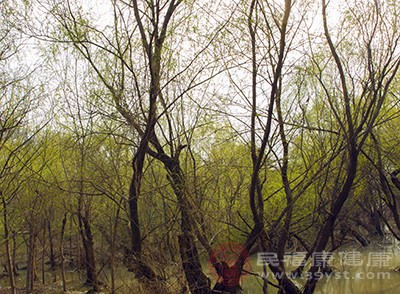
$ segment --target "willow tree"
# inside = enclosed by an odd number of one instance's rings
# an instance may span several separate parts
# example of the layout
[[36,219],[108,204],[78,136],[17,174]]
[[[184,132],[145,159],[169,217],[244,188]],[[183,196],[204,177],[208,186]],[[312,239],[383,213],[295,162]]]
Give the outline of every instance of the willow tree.
[[[379,125],[372,135],[372,143],[370,147],[362,153],[367,156],[369,163],[368,167],[376,171],[376,173],[373,173],[374,177],[369,184],[373,190],[377,192],[377,199],[381,204],[378,211],[380,219],[384,222],[386,226],[394,237],[400,241],[400,233],[399,196],[400,184],[399,177],[400,173],[398,157],[398,138],[393,136],[399,122],[398,102],[396,102],[396,94],[393,98],[391,103],[386,103],[387,114],[381,117],[382,124]],[[394,94],[399,91],[395,88],[393,92]]]
[[[195,66],[195,60],[198,60],[211,41],[207,39],[204,45],[186,55],[173,52],[183,50],[188,41],[183,38],[196,4],[173,0],[152,2],[146,1],[112,1],[108,7],[113,13],[102,18],[100,22],[95,22],[80,4],[70,1],[52,6],[48,12],[58,23],[61,32],[55,33],[56,37],[46,35],[54,41],[70,42],[88,63],[97,81],[104,90],[97,92],[93,91],[98,112],[114,119],[122,120],[132,133],[135,149],[131,164],[133,172],[128,196],[131,243],[129,266],[141,280],[154,283],[161,280],[146,263],[143,257],[142,236],[140,221],[139,201],[147,154],[160,162],[162,162],[175,195],[180,213],[180,231],[179,242],[182,264],[190,288],[193,293],[209,293],[209,281],[202,271],[196,244],[196,223],[194,219],[194,205],[191,201],[186,176],[180,164],[180,154],[187,146],[188,135],[182,127],[188,121],[175,122],[176,105],[197,85],[206,81],[216,73],[212,64],[205,60]],[[206,70],[210,71],[203,75]]]
[[[246,221],[246,225],[252,224],[243,243],[243,249],[235,264],[240,275],[243,275],[243,267],[247,260],[246,255],[260,248],[263,252],[277,253],[277,257],[282,258],[289,236],[289,230],[292,220],[292,213],[295,201],[289,176],[289,141],[287,137],[289,133],[285,128],[285,118],[282,109],[288,102],[284,94],[290,79],[287,75],[293,66],[292,52],[299,37],[298,31],[302,23],[301,18],[305,15],[297,3],[290,1],[267,3],[255,0],[245,4],[242,15],[238,16],[238,31],[229,36],[238,43],[238,58],[231,62],[236,62],[240,65],[239,69],[227,69],[227,74],[233,89],[231,95],[239,100],[232,101],[233,111],[238,111],[237,105],[241,106],[242,116],[232,114],[232,123],[240,137],[249,147],[248,153],[251,160],[252,169],[249,178],[248,206],[251,213],[252,219]],[[273,224],[268,221],[274,218],[267,213],[274,210],[266,206],[266,199],[270,198],[268,194],[279,196],[283,194],[266,190],[277,182],[277,174],[280,175],[280,185],[284,186],[284,194],[286,198],[286,204]],[[296,293],[300,291],[285,273],[284,263],[274,264],[269,266],[278,278],[280,291],[285,291],[289,293]],[[229,276],[222,274],[222,283],[228,284]],[[268,283],[265,281],[263,289],[266,293]],[[278,173],[272,170],[271,166],[277,166]],[[284,151],[278,151],[280,143]],[[279,239],[278,246],[274,245]]]
[[[339,189],[332,191],[329,212],[317,235],[314,252],[323,252],[335,228],[335,223],[346,201],[351,195],[357,174],[361,152],[366,141],[370,136],[375,126],[381,112],[383,104],[392,95],[391,88],[400,66],[399,39],[397,9],[398,3],[382,3],[378,1],[372,1],[350,4],[342,24],[342,30],[333,31],[329,26],[328,17],[328,4],[322,0],[322,12],[323,34],[326,46],[330,53],[324,64],[319,61],[315,65],[317,72],[316,78],[319,81],[327,103],[339,128],[338,132],[344,143],[343,155],[346,158],[342,174],[337,176],[342,179]],[[310,268],[310,277],[305,287],[304,293],[312,293],[318,280],[316,273],[321,269],[317,262]]]
[[[285,65],[294,35],[289,34],[289,30],[294,28],[297,24],[291,24],[290,19],[293,6],[292,1],[285,1],[283,5],[265,5],[257,1],[252,1],[248,21],[248,27],[250,35],[252,52],[252,83],[251,108],[250,150],[253,166],[249,195],[250,205],[253,217],[254,227],[246,242],[246,249],[250,250],[257,238],[260,238],[261,247],[264,252],[277,251],[277,257],[282,259],[288,236],[294,202],[288,176],[288,143],[283,123],[281,95],[282,91],[282,82],[285,70]],[[264,218],[264,198],[261,177],[263,167],[270,151],[274,113],[275,107],[277,112],[280,139],[283,147],[283,154],[281,170],[281,176],[287,201],[286,218],[278,248],[271,248],[271,239],[266,229]],[[270,267],[274,273],[281,273],[279,281],[281,291],[288,293],[294,293],[298,292],[296,287],[285,274],[282,264],[270,263]],[[258,31],[267,39],[266,45],[267,55],[271,65],[265,65],[260,63],[257,51]],[[267,67],[266,71],[270,77],[266,83],[268,88],[265,96],[258,94],[260,75],[262,66]],[[265,123],[259,120],[259,111],[260,99],[266,100]],[[257,124],[261,124],[261,133],[257,133]],[[259,143],[255,138],[260,138]]]
[[[321,17],[312,19],[313,23],[307,23],[306,35],[301,33],[303,28],[292,24],[294,3],[287,1],[281,6],[269,3],[264,6],[256,1],[251,1],[248,28],[250,33],[252,60],[252,94],[247,96],[240,79],[234,80],[234,73],[231,77],[239,95],[243,96],[246,106],[250,105],[249,144],[253,161],[253,171],[250,189],[250,205],[253,217],[254,226],[246,242],[248,250],[260,237],[264,252],[277,252],[278,266],[270,266],[274,272],[279,273],[280,291],[295,293],[302,292],[285,273],[281,260],[290,234],[297,201],[300,196],[309,195],[314,180],[321,178],[322,185],[314,189],[327,197],[318,204],[327,203],[326,212],[320,215],[323,219],[319,227],[308,229],[317,231],[308,249],[308,257],[314,252],[322,253],[333,234],[337,219],[347,199],[351,196],[357,174],[359,157],[366,141],[375,127],[383,105],[388,96],[393,95],[391,91],[393,81],[398,73],[399,61],[398,51],[397,8],[391,4],[374,1],[366,3],[350,5],[340,24],[340,29],[334,31],[329,27],[327,5],[323,0]],[[277,158],[276,165],[279,166],[286,203],[282,213],[273,224],[267,234],[265,219],[269,216],[265,214],[261,169],[271,153]],[[307,163],[297,175],[290,175],[290,170],[298,159],[289,156],[295,148],[288,148],[293,141],[293,125],[298,133],[305,130],[327,140],[326,151],[318,153],[319,158]],[[301,98],[294,93],[290,73],[298,70],[313,83],[313,88]],[[312,293],[318,280],[316,272],[322,269],[314,264],[310,270],[310,278],[305,287],[305,293]],[[311,119],[306,106],[324,105],[324,111],[317,113],[315,119]],[[294,54],[292,59],[288,58],[291,46],[297,50],[305,44],[310,44],[301,56]],[[324,175],[336,180],[334,189],[328,190],[322,179]],[[291,100],[299,99],[299,110],[286,108],[292,104]],[[269,71],[261,72],[264,59],[272,66]],[[262,43],[258,40],[263,28],[266,33]],[[281,149],[275,147],[271,138],[280,142]],[[295,150],[301,159],[302,150]],[[260,48],[266,48],[264,54],[259,53]],[[300,113],[302,118],[298,121],[294,119]],[[278,130],[274,135],[271,125]],[[319,200],[321,195],[314,195],[314,199]],[[342,168],[333,167],[339,162]],[[263,88],[260,81],[267,81]],[[314,26],[318,20],[321,26]],[[304,83],[299,89],[310,84]],[[320,170],[314,166],[321,165]],[[261,101],[265,107],[260,107]]]
[[0,43],[0,151],[0,195],[3,235],[5,249],[7,262],[7,270],[11,289],[11,293],[16,293],[15,268],[15,261],[11,252],[14,230],[12,227],[12,219],[16,209],[12,204],[21,194],[26,184],[27,178],[26,171],[36,152],[36,148],[29,146],[30,142],[37,132],[34,128],[33,124],[29,127],[29,116],[36,104],[35,98],[35,89],[29,81],[31,71],[23,66],[18,66],[18,60],[23,42],[21,34],[16,30],[9,18],[13,12],[11,8],[6,4],[2,4]]

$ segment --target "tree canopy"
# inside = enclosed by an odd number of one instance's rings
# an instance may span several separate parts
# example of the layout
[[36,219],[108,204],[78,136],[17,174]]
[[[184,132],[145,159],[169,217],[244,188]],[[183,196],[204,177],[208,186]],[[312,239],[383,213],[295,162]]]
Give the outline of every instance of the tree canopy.
[[[0,195],[1,227],[0,258],[11,294],[23,287],[27,294],[37,289],[40,269],[42,287],[51,283],[46,277],[46,270],[53,270],[62,283],[63,292],[73,287],[66,277],[67,269],[84,270],[84,284],[94,292],[129,293],[239,293],[243,276],[271,272],[275,279],[261,278],[255,293],[266,293],[272,289],[278,293],[314,293],[322,275],[334,270],[329,263],[331,255],[346,246],[367,246],[400,239],[400,168],[397,130],[400,122],[400,39],[399,1],[291,1],[209,1],[157,0],[51,1],[6,1],[0,3]],[[268,253],[277,262],[267,262],[257,270],[248,266],[261,253]],[[296,269],[285,263],[287,253],[304,252],[303,261]],[[21,262],[26,263],[26,278],[23,284],[17,279]],[[322,265],[316,262],[316,254],[329,252]],[[118,278],[120,270],[131,273],[126,279]],[[297,279],[302,274],[308,276],[300,284]]]

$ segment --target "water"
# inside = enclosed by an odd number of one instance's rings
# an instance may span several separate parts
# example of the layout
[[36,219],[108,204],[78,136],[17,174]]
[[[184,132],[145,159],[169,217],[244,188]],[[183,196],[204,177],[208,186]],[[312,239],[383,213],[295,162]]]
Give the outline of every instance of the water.
[[335,273],[331,278],[327,277],[319,281],[316,293],[321,294],[351,293],[364,294],[384,293],[391,294],[395,294],[400,293],[400,273],[394,270],[400,265],[400,249],[397,245],[388,247],[374,246],[367,249],[359,250],[346,249],[340,252],[342,254],[335,254],[334,259],[332,263],[335,268]]
[[[320,294],[376,294],[380,293],[389,294],[396,294],[400,293],[400,273],[393,270],[400,265],[400,245],[392,245],[390,246],[372,246],[366,249],[355,248],[346,248],[334,254],[330,262],[334,269],[333,273],[325,275],[318,283],[315,293]],[[118,268],[116,286],[119,293],[123,294],[138,293],[139,286],[133,278],[132,273],[127,272],[125,267]],[[255,294],[262,293],[262,279],[253,275],[248,275],[243,278],[243,289],[245,294]],[[82,284],[84,280],[84,273],[71,272],[67,271],[67,282],[69,291],[82,289]],[[46,284],[50,283],[54,291],[47,291],[41,293],[61,293],[62,285],[58,270],[56,273],[52,272],[46,272]],[[251,261],[251,272],[262,273],[262,266],[257,264],[257,255]],[[25,271],[21,271],[21,273],[17,278],[17,282],[19,286],[25,285]],[[301,287],[306,282],[306,277],[295,279],[295,283]],[[4,277],[0,279],[0,294],[2,289],[8,283],[7,278]],[[109,273],[104,274],[100,278],[110,286]],[[278,292],[270,285],[268,293],[273,294]],[[41,279],[41,274],[38,270],[38,278]],[[290,269],[296,268],[292,265],[287,267]],[[292,259],[296,256],[291,255],[288,260]],[[269,281],[275,282],[269,275]],[[55,277],[57,277],[57,281],[53,282]],[[108,293],[109,288],[103,292]]]
[[[332,257],[329,263],[334,268],[333,272],[322,276],[317,285],[315,294],[376,294],[380,293],[391,294],[396,294],[400,293],[400,272],[396,272],[395,269],[400,266],[400,247],[396,245],[388,246],[372,246],[366,249],[360,249],[346,248],[332,255]],[[246,276],[243,281],[243,289],[245,294],[253,294],[262,293],[262,279],[254,276]],[[262,267],[257,264],[257,258],[252,259],[252,272],[262,273]],[[294,281],[300,287],[305,284],[307,277],[306,275]],[[289,263],[293,255],[288,257],[288,264],[287,268],[292,269],[297,268]],[[269,293],[277,293],[276,289],[269,285]],[[269,280],[274,283],[277,282],[272,278],[272,273],[269,271]]]

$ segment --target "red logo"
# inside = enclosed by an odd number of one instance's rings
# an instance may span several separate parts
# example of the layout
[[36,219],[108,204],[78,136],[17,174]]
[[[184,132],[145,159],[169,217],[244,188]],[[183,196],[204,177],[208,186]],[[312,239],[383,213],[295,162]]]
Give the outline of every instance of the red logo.
[[211,253],[209,258],[210,264],[210,271],[217,282],[225,286],[232,287],[240,285],[240,280],[248,274],[246,273],[251,271],[251,264],[248,251],[241,244],[230,242],[228,242],[217,245]]

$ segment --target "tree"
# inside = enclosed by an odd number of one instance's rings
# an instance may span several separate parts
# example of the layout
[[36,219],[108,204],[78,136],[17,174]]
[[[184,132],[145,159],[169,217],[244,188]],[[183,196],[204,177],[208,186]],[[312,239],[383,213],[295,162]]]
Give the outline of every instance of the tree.
[[[108,35],[90,24],[79,12],[75,11],[71,2],[55,7],[53,14],[61,24],[64,35],[85,58],[105,88],[113,107],[120,115],[135,134],[138,142],[132,161],[133,174],[129,191],[129,204],[132,244],[131,254],[133,258],[132,268],[140,279],[153,281],[158,278],[151,269],[141,260],[142,246],[141,227],[139,223],[139,213],[138,204],[146,156],[148,154],[161,162],[164,166],[178,201],[181,215],[181,233],[180,242],[182,262],[191,290],[197,293],[207,292],[208,280],[202,271],[197,250],[195,246],[195,224],[191,215],[193,208],[189,201],[185,175],[179,163],[179,156],[186,144],[180,144],[172,137],[171,120],[168,114],[174,106],[188,91],[196,85],[199,73],[195,73],[187,86],[177,93],[175,88],[170,92],[169,87],[190,68],[193,61],[189,60],[187,64],[177,69],[177,73],[171,77],[165,72],[164,66],[168,66],[169,59],[166,58],[167,38],[172,32],[171,22],[182,2],[173,0],[162,3],[151,3],[134,1],[130,4],[116,1],[112,2],[113,16],[112,30]],[[165,132],[159,118],[164,118],[168,127]],[[100,52],[105,53],[110,57],[105,61]],[[140,38],[140,44],[137,44],[132,36]],[[137,64],[134,60],[144,60],[143,64]],[[204,49],[192,57],[196,59]],[[95,48],[99,49],[99,54],[92,52]],[[163,137],[164,132],[171,134]],[[169,153],[164,149],[169,147]],[[110,68],[115,69],[111,73]],[[175,92],[175,96],[169,96]]]
[[[278,258],[282,259],[292,216],[293,202],[293,198],[288,176],[288,143],[284,129],[281,105],[282,81],[284,64],[290,47],[288,40],[288,35],[289,19],[292,7],[292,1],[285,1],[283,7],[275,7],[272,9],[280,9],[280,17],[273,16],[271,6],[262,7],[258,1],[252,1],[248,21],[252,47],[252,73],[251,124],[250,135],[251,139],[250,148],[251,156],[253,163],[253,168],[250,187],[249,198],[253,217],[254,227],[247,240],[245,246],[249,252],[258,237],[260,239],[261,247],[264,252],[268,252],[271,248],[269,244],[270,240],[265,229],[264,216],[264,199],[262,191],[262,182],[260,178],[262,167],[265,162],[271,136],[275,104],[277,109],[279,133],[283,148],[283,161],[281,167],[281,175],[287,201],[286,218],[280,243],[277,248],[278,252]],[[269,95],[267,104],[266,121],[264,125],[260,136],[261,140],[258,147],[256,140],[257,135],[256,128],[256,123],[258,115],[258,111],[257,107],[258,103],[257,87],[258,65],[256,51],[256,29],[259,24],[253,17],[256,13],[255,9],[259,7],[266,29],[266,34],[270,39],[270,61],[275,60],[271,65],[270,73],[271,77],[269,87]],[[277,266],[270,263],[270,268],[275,272],[282,273],[282,277],[279,281],[280,286],[287,292],[292,293],[297,293],[296,287],[287,277],[284,270],[281,265]],[[267,16],[267,11],[271,13],[270,16],[276,26],[276,32]],[[276,33],[276,40],[273,38]]]
[[[322,0],[322,11],[324,35],[338,74],[340,82],[337,86],[337,95],[332,92],[324,78],[319,78],[323,90],[337,122],[340,126],[339,130],[345,141],[345,152],[347,160],[343,182],[337,193],[333,197],[328,217],[318,233],[318,238],[315,248],[315,252],[322,252],[325,248],[330,237],[334,230],[335,222],[344,204],[351,194],[356,176],[359,163],[359,156],[365,142],[372,132],[384,102],[390,94],[389,90],[400,66],[400,57],[396,54],[398,43],[398,37],[390,31],[393,23],[386,27],[385,22],[397,21],[393,17],[382,18],[388,7],[381,6],[377,1],[366,2],[362,7],[357,5],[350,8],[350,12],[355,18],[349,17],[351,23],[355,25],[357,29],[353,41],[363,55],[353,60],[349,57],[345,56],[342,50],[347,49],[335,44],[332,38],[327,19],[327,3]],[[315,265],[310,268],[311,277],[306,284],[304,292],[309,294],[314,291],[317,280],[315,274],[319,267]],[[358,61],[362,61],[362,72],[354,74],[351,70],[351,65]],[[381,39],[388,34],[393,37],[387,44],[383,51]],[[350,42],[350,36],[346,35],[346,43]],[[324,69],[319,66],[321,75]],[[360,39],[358,34],[362,35]],[[368,7],[368,11],[364,10]]]
[[[380,120],[385,122],[378,127],[371,136],[372,143],[369,150],[364,150],[363,154],[367,157],[372,168],[376,171],[375,178],[380,180],[371,181],[371,184],[373,191],[377,191],[378,196],[376,198],[382,203],[381,208],[378,212],[380,217],[394,237],[399,240],[400,238],[400,222],[398,202],[398,191],[400,187],[398,176],[400,172],[398,168],[399,164],[397,160],[396,147],[392,144],[396,144],[397,140],[390,135],[393,128],[397,123],[398,119],[396,103],[397,102],[393,101],[394,105],[389,104],[389,110],[386,115],[380,118]],[[394,222],[394,224],[390,220],[391,218]]]
[[29,118],[29,114],[35,106],[36,102],[34,96],[35,92],[35,88],[29,81],[30,72],[26,68],[20,67],[15,67],[17,57],[22,45],[21,36],[17,33],[12,24],[7,17],[13,11],[5,4],[3,5],[4,13],[1,14],[2,32],[0,38],[0,146],[1,153],[0,162],[0,189],[2,220],[7,260],[7,269],[12,293],[16,293],[16,284],[14,276],[15,269],[13,257],[11,253],[11,246],[14,232],[11,227],[10,216],[14,214],[11,204],[16,198],[20,197],[21,191],[25,189],[26,182],[29,177],[26,173],[30,163],[34,157],[37,150],[34,146],[30,146],[31,141],[38,131],[28,127]]
[[[154,1],[132,1],[112,0],[99,9],[96,2],[72,1],[24,4],[29,11],[49,20],[42,25],[34,18],[19,26],[46,43],[53,60],[49,67],[64,63],[51,80],[59,86],[55,92],[61,106],[54,127],[62,130],[58,167],[50,167],[46,156],[41,157],[47,168],[65,172],[61,181],[51,180],[71,200],[69,213],[76,222],[78,250],[83,246],[88,282],[97,290],[97,267],[107,262],[95,257],[95,250],[104,244],[98,236],[110,242],[110,253],[100,256],[113,262],[122,251],[129,269],[149,292],[170,292],[167,279],[174,275],[161,267],[180,254],[181,266],[172,270],[184,276],[192,293],[207,293],[224,290],[230,292],[238,291],[248,255],[258,250],[275,254],[278,262],[268,266],[277,276],[279,293],[313,293],[317,282],[316,273],[327,269],[312,264],[305,289],[298,287],[287,273],[283,259],[286,250],[296,250],[300,246],[307,251],[304,264],[295,272],[300,273],[313,253],[335,249],[349,239],[368,244],[363,234],[370,226],[379,231],[377,212],[396,235],[398,166],[385,149],[397,144],[380,144],[386,138],[382,131],[391,117],[388,108],[395,107],[397,75],[399,66],[396,3],[382,3],[372,0],[363,4],[350,3],[336,27],[328,23],[331,8],[323,0],[321,6],[309,1],[214,3],[193,2],[176,0]],[[39,220],[46,212],[40,201],[52,192],[47,184],[39,162],[29,164],[31,154],[17,144],[25,146],[26,132],[14,132],[6,146],[17,146],[19,154],[12,163],[14,169],[29,167],[29,172],[17,172],[19,183],[30,177],[35,178],[35,190],[20,188],[17,196],[37,209],[27,215],[26,227],[38,239]],[[232,267],[226,260],[217,260],[212,250],[215,242],[223,240],[239,242],[243,245]],[[201,254],[208,255],[219,279],[212,291],[210,281],[202,269]],[[354,207],[360,210],[361,220],[344,218]],[[368,201],[362,201],[363,190],[372,189],[374,193]],[[4,222],[9,222],[10,204],[3,201],[7,217]],[[108,215],[107,223],[100,223],[96,215]],[[64,213],[61,231],[65,233],[66,217]],[[264,280],[263,291],[267,292],[270,281]],[[375,166],[374,173],[368,170],[369,163]],[[395,222],[388,221],[387,215],[395,216]],[[235,270],[234,285],[229,284]],[[379,176],[379,183],[369,181]],[[109,210],[101,200],[112,206]]]

